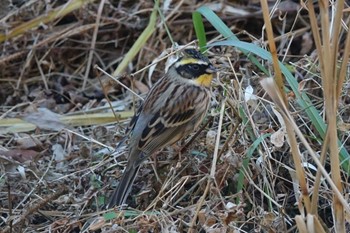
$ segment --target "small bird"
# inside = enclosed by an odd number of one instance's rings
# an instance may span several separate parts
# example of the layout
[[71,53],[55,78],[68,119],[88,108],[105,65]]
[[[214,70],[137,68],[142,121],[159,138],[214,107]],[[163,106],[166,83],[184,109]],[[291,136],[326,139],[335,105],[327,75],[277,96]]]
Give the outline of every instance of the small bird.
[[173,63],[163,77],[156,82],[149,92],[145,100],[131,120],[127,133],[129,133],[129,153],[127,165],[120,182],[117,188],[111,198],[107,208],[123,205],[127,198],[142,162],[157,151],[180,140],[195,130],[200,124],[204,118],[208,110],[211,96],[210,84],[216,72],[215,68],[211,63],[208,58],[195,49],[185,49],[182,56]]

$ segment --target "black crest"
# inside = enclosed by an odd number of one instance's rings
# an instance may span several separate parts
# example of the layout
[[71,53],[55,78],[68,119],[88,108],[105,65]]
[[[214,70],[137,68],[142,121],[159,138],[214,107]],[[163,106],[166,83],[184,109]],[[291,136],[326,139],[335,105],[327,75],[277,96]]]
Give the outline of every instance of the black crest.
[[202,54],[197,50],[193,49],[185,49],[184,51],[185,55],[189,56],[190,57],[204,61],[208,63],[209,64],[210,62],[208,58]]

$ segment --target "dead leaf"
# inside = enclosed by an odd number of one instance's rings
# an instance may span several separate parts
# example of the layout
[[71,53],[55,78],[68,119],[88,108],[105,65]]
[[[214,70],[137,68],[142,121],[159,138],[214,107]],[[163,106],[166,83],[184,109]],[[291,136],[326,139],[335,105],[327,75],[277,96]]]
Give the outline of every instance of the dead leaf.
[[142,93],[147,93],[149,91],[149,87],[143,83],[137,80],[134,80],[133,83],[134,87]]
[[20,149],[26,149],[38,147],[42,146],[42,143],[37,138],[33,137],[28,134],[24,133],[20,133],[15,139],[15,140],[17,144]]
[[198,214],[198,220],[201,225],[204,225],[205,223],[206,218],[205,213],[204,209],[203,211],[202,209]]
[[12,149],[14,150],[4,151],[0,151],[0,155],[1,154],[9,158],[19,162],[22,163],[23,163],[26,161],[33,161],[35,157],[39,154],[39,152],[32,150]]
[[63,163],[65,159],[66,153],[63,148],[60,144],[56,144],[52,146],[53,154],[54,155],[54,159],[57,163],[56,166],[57,168],[61,168],[63,167]]
[[215,130],[210,130],[207,132],[206,139],[206,147],[210,150],[214,150],[216,141],[217,131]]
[[91,231],[95,231],[100,230],[104,225],[105,227],[106,222],[103,217],[96,217],[98,218],[94,219],[93,223],[91,223],[90,227],[89,225],[89,230]]
[[60,119],[62,116],[53,112],[48,109],[44,108],[38,108],[36,112],[29,113],[29,114],[22,119],[37,126],[38,128],[46,130],[59,131],[64,130],[62,129],[67,128],[65,124],[62,123]]
[[281,148],[283,145],[285,141],[285,137],[286,133],[285,128],[280,128],[278,131],[274,132],[271,136],[271,143],[275,146],[279,148]]
[[305,32],[302,37],[301,49],[299,53],[302,54],[307,54],[311,52],[309,51],[311,51],[314,44],[313,41],[312,34],[309,32]]

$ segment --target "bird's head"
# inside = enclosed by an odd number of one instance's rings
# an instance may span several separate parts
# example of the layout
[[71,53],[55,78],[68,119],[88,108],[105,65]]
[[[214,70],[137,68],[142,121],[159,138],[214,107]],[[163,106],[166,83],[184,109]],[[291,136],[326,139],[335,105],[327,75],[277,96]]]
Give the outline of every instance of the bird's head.
[[173,66],[178,74],[183,78],[191,80],[198,85],[209,87],[212,80],[217,70],[211,63],[208,58],[195,49],[185,49],[182,56],[173,64]]

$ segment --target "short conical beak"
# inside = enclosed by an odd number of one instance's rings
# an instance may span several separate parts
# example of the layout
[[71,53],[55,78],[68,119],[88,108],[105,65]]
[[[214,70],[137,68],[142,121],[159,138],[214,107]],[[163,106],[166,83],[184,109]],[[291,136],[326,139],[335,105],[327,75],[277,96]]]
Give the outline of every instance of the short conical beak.
[[208,68],[206,70],[207,73],[214,73],[218,72],[218,71],[211,63]]

